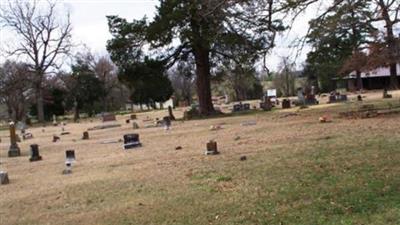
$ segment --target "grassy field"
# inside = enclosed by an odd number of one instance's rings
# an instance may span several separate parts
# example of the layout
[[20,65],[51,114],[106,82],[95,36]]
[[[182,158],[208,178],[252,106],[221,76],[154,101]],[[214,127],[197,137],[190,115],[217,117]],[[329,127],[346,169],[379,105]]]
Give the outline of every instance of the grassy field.
[[[134,131],[131,124],[123,123],[129,115],[117,117],[123,127],[89,132],[90,140],[79,140],[84,130],[102,123],[97,121],[66,125],[66,129],[71,135],[61,136],[61,142],[51,143],[52,135],[61,133],[61,127],[36,128],[29,130],[36,138],[19,143],[24,156],[16,158],[6,158],[9,143],[7,131],[1,131],[0,169],[8,171],[11,183],[0,187],[0,224],[40,225],[53,224],[113,225],[144,224],[361,224],[400,224],[400,114],[391,115],[368,119],[347,119],[338,117],[338,112],[359,107],[359,103],[352,102],[345,104],[321,105],[302,110],[295,108],[288,110],[275,110],[271,112],[259,112],[213,119],[175,122],[171,131],[166,132],[161,128],[144,128],[143,119],[161,117],[167,113],[161,111],[138,114],[138,122],[142,129]],[[122,150],[121,143],[101,144],[107,140],[119,140],[123,134],[137,132],[141,135],[142,148],[130,151]],[[71,175],[62,175],[66,149],[75,149],[77,160]],[[364,104],[374,104],[381,107],[399,105],[400,93],[396,93],[392,100],[384,100],[368,95]],[[29,163],[29,144],[38,143],[43,161]],[[206,141],[216,139],[221,155],[204,156]],[[318,118],[324,114],[332,119],[332,123],[319,123]],[[222,130],[210,131],[209,126],[222,123]],[[255,126],[240,126],[243,121],[257,121]],[[179,118],[183,112],[179,110],[174,112]],[[240,156],[247,156],[247,161],[240,161]],[[178,146],[182,146],[182,150],[174,150]]]

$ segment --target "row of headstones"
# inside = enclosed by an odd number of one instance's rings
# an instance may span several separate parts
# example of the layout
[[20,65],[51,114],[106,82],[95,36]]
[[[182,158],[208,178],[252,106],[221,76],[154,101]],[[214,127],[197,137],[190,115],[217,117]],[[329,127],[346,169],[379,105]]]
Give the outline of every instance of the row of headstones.
[[[124,135],[124,149],[130,149],[138,147],[141,147],[142,145],[139,139],[139,134],[135,133],[133,134],[128,134]],[[62,174],[71,174],[72,172],[72,166],[75,161],[75,151],[73,150],[67,150],[66,153],[66,158],[65,165],[67,167],[63,170]],[[206,145],[206,150],[205,154],[208,155],[215,155],[219,154],[219,152],[217,146],[217,142],[213,141],[209,141]],[[36,144],[30,145],[31,149],[31,156],[29,160],[32,162],[34,161],[38,161],[42,160],[42,156],[40,156],[39,151],[39,146]],[[0,171],[0,184],[8,184],[9,182],[8,173],[4,171]]]

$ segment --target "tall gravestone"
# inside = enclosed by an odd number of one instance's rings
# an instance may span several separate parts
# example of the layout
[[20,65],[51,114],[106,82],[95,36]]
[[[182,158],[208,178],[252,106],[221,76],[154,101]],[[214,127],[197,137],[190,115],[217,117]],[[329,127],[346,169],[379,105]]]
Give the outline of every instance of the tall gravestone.
[[17,141],[16,130],[14,122],[11,122],[10,125],[9,130],[10,128],[10,145],[8,153],[9,158],[10,157],[15,157],[20,156],[20,149],[17,144]]
[[209,141],[206,145],[206,150],[205,154],[208,155],[215,155],[219,154],[217,147],[217,142],[213,141]]
[[42,158],[39,153],[39,146],[37,144],[33,144],[29,147],[31,147],[31,156],[29,160],[32,162],[33,161],[38,161],[42,160]]
[[175,118],[173,114],[173,111],[171,106],[168,106],[168,111],[170,120],[175,120]]

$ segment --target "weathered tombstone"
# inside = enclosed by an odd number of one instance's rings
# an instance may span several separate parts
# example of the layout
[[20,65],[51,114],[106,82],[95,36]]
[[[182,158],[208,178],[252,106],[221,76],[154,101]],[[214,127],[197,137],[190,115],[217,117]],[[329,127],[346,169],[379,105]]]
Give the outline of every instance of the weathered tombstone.
[[127,134],[123,136],[124,142],[124,149],[129,149],[139,147],[141,146],[141,144],[139,140],[139,134],[134,133],[132,134]]
[[31,161],[38,161],[42,160],[42,158],[39,153],[39,146],[36,144],[32,144],[31,146],[30,144],[31,156],[29,160],[29,161],[33,162]]
[[126,122],[126,124],[129,124],[130,123],[130,119],[127,119]]
[[392,95],[390,94],[388,94],[388,92],[387,88],[384,88],[383,93],[383,97],[384,99],[388,98],[392,98]]
[[250,104],[249,103],[245,103],[244,105],[243,103],[243,110],[250,110]]
[[56,142],[60,140],[60,137],[59,137],[55,135],[53,135],[53,142]]
[[22,136],[23,140],[33,139],[31,138],[33,138],[33,134],[31,133],[24,133]]
[[257,122],[255,121],[244,121],[246,122],[242,122],[241,125],[242,126],[253,126],[257,125]]
[[208,155],[214,155],[219,154],[217,147],[217,142],[210,140],[212,141],[209,141],[206,145],[206,149],[207,147],[205,154]]
[[334,94],[330,94],[329,97],[329,103],[335,103],[336,101],[336,96]]
[[305,103],[305,99],[303,91],[300,87],[297,92],[298,101],[300,105],[304,105]]
[[105,122],[116,121],[116,116],[113,114],[104,114],[102,117],[102,121]]
[[282,107],[283,109],[287,109],[291,108],[291,103],[289,99],[284,99],[282,102]]
[[131,120],[136,120],[137,118],[136,114],[131,114],[130,117]]
[[165,116],[163,119],[164,126],[166,130],[169,130],[171,125],[171,118],[169,116]]
[[233,107],[233,112],[237,112],[241,111],[242,107],[242,105],[240,104],[234,104]]
[[66,159],[65,163],[66,169],[63,170],[63,174],[71,174],[72,172],[72,165],[75,161],[76,160],[75,155],[75,151],[73,150],[67,150],[66,153]]
[[56,119],[56,115],[53,114],[53,126],[57,126],[58,124]]
[[358,95],[357,98],[358,101],[362,101],[362,96],[360,95]]
[[10,131],[10,145],[8,153],[9,158],[10,157],[15,157],[20,156],[20,149],[17,144],[17,137],[16,133],[15,126],[14,122],[11,122],[10,125],[9,129]]
[[133,125],[133,129],[139,129],[139,125],[135,122],[133,122],[132,125]]
[[5,171],[0,171],[0,185],[10,184],[9,183],[8,173]]
[[170,106],[168,106],[168,111],[170,120],[175,120],[175,118],[173,114],[172,107]]
[[260,104],[260,109],[261,107],[264,111],[268,111],[272,110],[273,105],[272,104],[270,97],[267,97],[267,96],[263,99],[265,100],[261,103]]
[[70,162],[72,162],[70,163],[75,162],[76,158],[75,157],[75,151],[73,150],[66,150],[66,161]]
[[82,140],[83,139],[84,140],[88,140],[89,139],[89,135],[88,131],[87,131],[83,132]]

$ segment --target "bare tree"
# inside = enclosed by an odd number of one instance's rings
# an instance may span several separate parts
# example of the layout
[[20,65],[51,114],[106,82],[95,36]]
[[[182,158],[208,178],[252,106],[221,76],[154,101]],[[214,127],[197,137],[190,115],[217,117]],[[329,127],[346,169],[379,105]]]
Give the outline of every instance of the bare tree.
[[56,7],[56,3],[48,1],[44,4],[40,4],[36,1],[26,1],[16,0],[3,4],[0,13],[0,23],[14,32],[19,39],[19,44],[11,47],[5,51],[10,56],[25,56],[31,69],[34,73],[33,86],[35,90],[38,118],[40,122],[44,122],[43,95],[43,83],[49,70],[60,68],[59,58],[69,53],[71,48],[71,31],[72,29],[70,21],[69,13],[66,14],[65,20],[59,20],[60,16],[57,12]]
[[24,121],[26,114],[26,103],[30,87],[28,81],[31,74],[26,64],[19,63],[12,61],[6,61],[0,68],[0,102],[7,106],[8,116],[15,121]]
[[397,77],[397,73],[398,73],[396,64],[399,60],[399,56],[397,52],[398,47],[397,44],[398,44],[394,33],[394,29],[396,25],[400,23],[400,0],[373,0],[376,7],[374,11],[375,13],[371,21],[383,21],[385,25],[385,30],[384,41],[386,49],[386,53],[385,62],[389,65],[390,69],[390,89],[399,89],[399,82]]
[[292,96],[295,94],[295,84],[296,80],[295,73],[295,67],[294,63],[290,62],[289,58],[285,57],[283,57],[281,61],[280,69],[279,73],[277,73],[275,78],[274,79],[274,84],[276,88],[280,90],[280,91],[285,97]]
[[105,95],[104,95],[102,100],[103,104],[103,110],[108,112],[109,104],[106,103],[108,103],[110,95],[113,90],[117,86],[118,82],[117,73],[117,68],[110,59],[109,57],[104,55],[95,60],[94,65],[94,70],[96,74],[96,75],[102,82],[104,86]]

